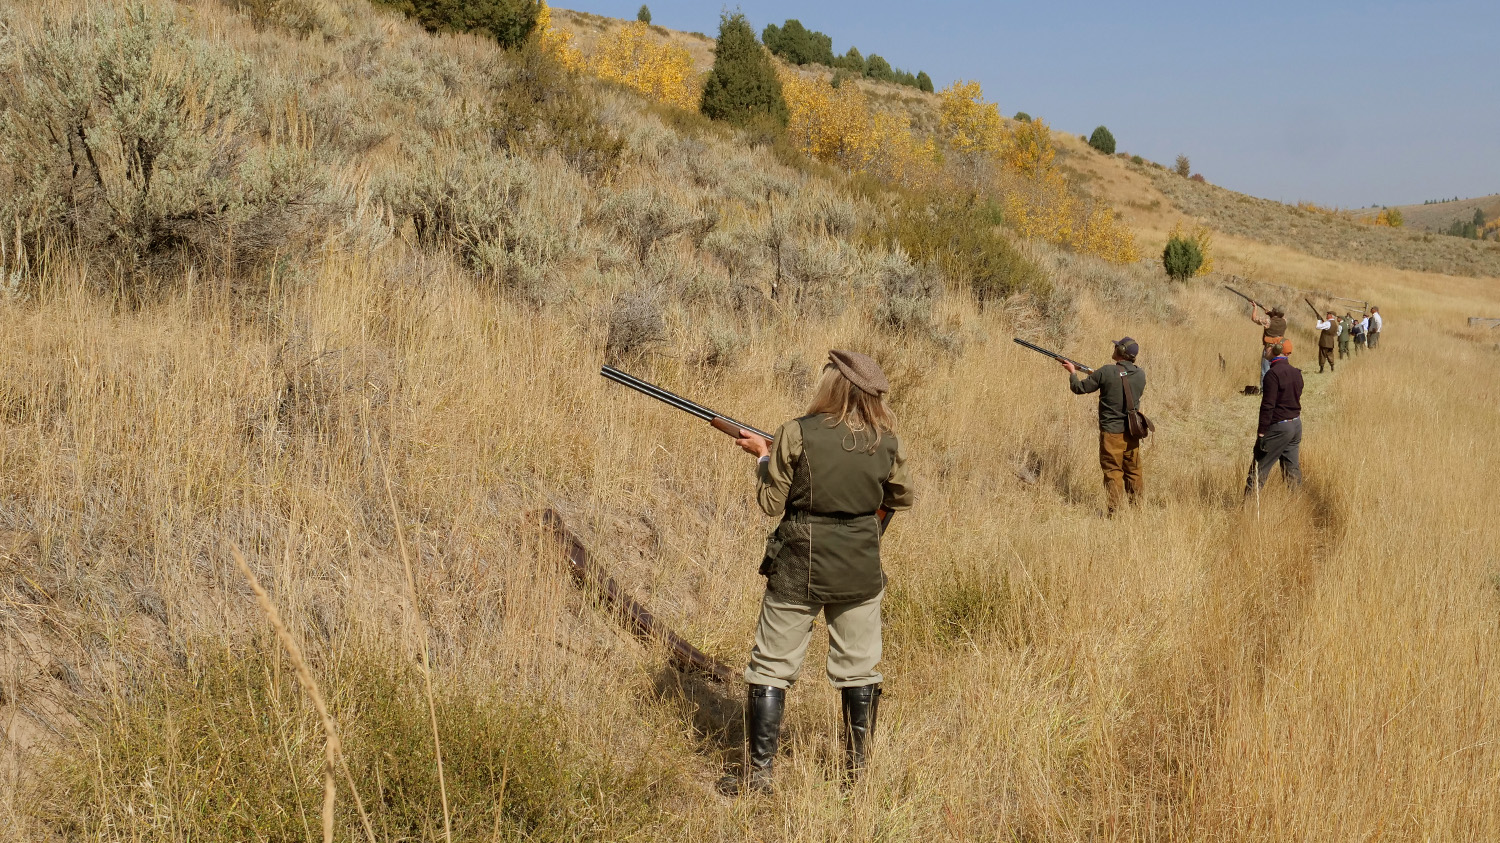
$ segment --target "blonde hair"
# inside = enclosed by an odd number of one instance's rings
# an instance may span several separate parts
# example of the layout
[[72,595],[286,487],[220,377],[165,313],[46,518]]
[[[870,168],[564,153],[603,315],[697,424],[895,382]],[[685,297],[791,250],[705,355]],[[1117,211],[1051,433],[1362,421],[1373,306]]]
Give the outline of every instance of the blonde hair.
[[[807,415],[824,415],[828,417],[827,426],[832,428],[845,423],[853,433],[853,440],[846,450],[861,450],[874,454],[885,433],[895,431],[896,417],[881,396],[871,395],[856,387],[832,363],[825,366]],[[873,431],[873,440],[866,445],[862,442]]]

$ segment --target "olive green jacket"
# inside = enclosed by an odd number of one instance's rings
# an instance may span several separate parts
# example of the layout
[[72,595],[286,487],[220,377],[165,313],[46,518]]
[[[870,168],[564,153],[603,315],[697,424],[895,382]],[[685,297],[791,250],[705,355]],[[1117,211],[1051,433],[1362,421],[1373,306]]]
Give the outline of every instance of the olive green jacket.
[[871,434],[853,431],[845,424],[829,426],[829,416],[810,416],[788,422],[777,430],[770,457],[758,465],[757,501],[767,514],[784,518],[769,538],[760,572],[767,577],[767,590],[780,599],[817,603],[840,603],[868,600],[884,589],[885,579],[880,562],[881,533],[876,513],[881,507],[890,511],[909,509],[914,497],[905,465],[905,455],[898,437],[887,432],[870,453]]

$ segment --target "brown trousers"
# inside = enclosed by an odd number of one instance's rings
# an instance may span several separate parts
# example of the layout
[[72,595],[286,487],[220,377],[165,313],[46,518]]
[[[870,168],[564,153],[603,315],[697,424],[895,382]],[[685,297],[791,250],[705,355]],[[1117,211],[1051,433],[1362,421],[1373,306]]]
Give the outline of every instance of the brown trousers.
[[1144,490],[1143,466],[1140,449],[1140,440],[1130,437],[1124,433],[1109,433],[1100,431],[1100,459],[1108,501],[1108,509],[1112,513],[1123,505],[1127,493],[1132,503],[1138,501]]
[[1334,367],[1334,348],[1324,348],[1320,346],[1318,359],[1319,367],[1319,372],[1322,372],[1325,362],[1331,371]]

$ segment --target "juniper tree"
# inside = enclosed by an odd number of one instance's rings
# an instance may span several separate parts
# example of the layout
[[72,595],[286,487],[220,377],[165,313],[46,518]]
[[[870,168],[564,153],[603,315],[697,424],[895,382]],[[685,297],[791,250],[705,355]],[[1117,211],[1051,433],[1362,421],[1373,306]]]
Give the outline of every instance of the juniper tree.
[[768,53],[757,39],[742,12],[722,15],[714,63],[705,85],[701,106],[702,113],[711,118],[743,127],[754,125],[768,120],[784,128],[789,116],[780,85]]
[[652,16],[650,11],[648,5],[643,4],[638,11],[637,16],[638,21],[649,25],[652,21]]
[[1116,150],[1116,140],[1110,131],[1105,126],[1100,125],[1093,132],[1088,141],[1089,145],[1096,150],[1107,155],[1113,155]]

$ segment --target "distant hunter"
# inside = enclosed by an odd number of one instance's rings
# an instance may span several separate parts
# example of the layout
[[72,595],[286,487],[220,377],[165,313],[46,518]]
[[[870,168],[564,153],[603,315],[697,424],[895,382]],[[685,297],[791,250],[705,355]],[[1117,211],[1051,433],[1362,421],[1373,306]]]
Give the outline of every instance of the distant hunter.
[[1262,358],[1261,367],[1263,380],[1269,368],[1269,364],[1265,354],[1266,349],[1282,340],[1285,336],[1287,323],[1284,312],[1280,307],[1272,307],[1262,312],[1259,305],[1252,303],[1251,320],[1263,328],[1263,335],[1261,351]]

